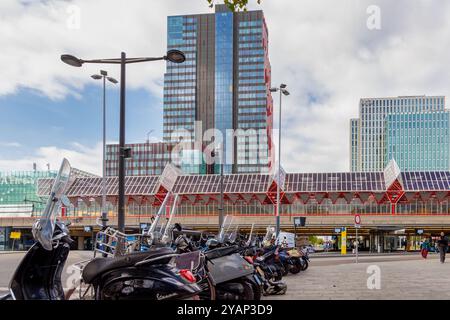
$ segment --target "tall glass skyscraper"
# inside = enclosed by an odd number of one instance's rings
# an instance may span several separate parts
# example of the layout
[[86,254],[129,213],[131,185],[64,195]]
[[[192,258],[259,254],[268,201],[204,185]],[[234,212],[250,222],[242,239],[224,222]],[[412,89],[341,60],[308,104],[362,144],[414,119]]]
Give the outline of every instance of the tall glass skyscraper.
[[359,119],[351,119],[350,124],[350,154],[351,164],[350,162],[351,171],[357,171],[358,165],[358,138],[359,128],[358,123],[359,125]]
[[386,121],[385,147],[386,145],[385,162],[387,162],[391,159],[395,159],[400,168],[404,171],[450,170],[450,111],[435,111],[437,112],[415,113],[391,114],[387,116]]
[[[215,129],[222,134],[221,148],[227,151],[223,154],[216,155],[225,162],[224,172],[267,172],[272,162],[272,122],[273,103],[270,91],[271,70],[268,55],[268,31],[262,11],[232,12],[224,5],[216,5],[214,14],[168,16],[168,49],[179,49],[186,53],[187,59],[185,63],[179,65],[168,62],[164,82],[164,116],[163,133],[164,141],[175,143],[182,137],[185,142],[202,141],[201,149],[212,142],[208,138],[203,141],[204,133],[210,129]],[[221,166],[215,165],[211,171],[217,173]]]
[[[418,154],[413,155],[416,147],[411,143],[411,139],[416,138],[416,144],[420,144],[425,131],[412,131],[411,126],[421,127],[430,124],[434,127],[443,126],[442,134],[449,131],[444,129],[445,124],[440,123],[438,113],[445,113],[445,96],[402,96],[390,98],[365,98],[360,100],[359,111],[360,118],[350,120],[350,167],[352,171],[370,172],[375,171],[381,171],[393,156],[402,170],[443,170],[436,166],[436,162],[428,162],[424,159],[430,159],[429,155],[423,157]],[[433,149],[443,147],[444,138],[426,140],[434,145]],[[411,157],[423,158],[412,167],[410,161]],[[421,115],[431,113],[437,114],[430,118]],[[400,129],[395,128],[399,122],[402,122]],[[409,141],[401,146],[396,144]],[[424,120],[427,124],[418,124]],[[405,159],[404,163],[399,159]],[[449,156],[447,151],[447,160]]]

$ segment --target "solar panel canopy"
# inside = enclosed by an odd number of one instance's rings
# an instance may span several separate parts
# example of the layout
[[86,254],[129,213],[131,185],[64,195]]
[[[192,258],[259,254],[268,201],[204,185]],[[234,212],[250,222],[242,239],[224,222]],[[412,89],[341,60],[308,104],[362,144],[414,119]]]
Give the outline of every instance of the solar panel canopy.
[[[285,193],[296,193],[335,192],[341,193],[350,192],[366,192],[381,193],[386,192],[386,183],[383,172],[346,172],[344,173],[290,173],[286,175],[285,184],[282,188]],[[437,171],[435,172],[402,172],[399,178],[405,192],[418,191],[450,191],[450,171]],[[231,194],[262,194],[267,193],[273,181],[269,174],[227,174],[223,176],[224,193]],[[179,175],[173,185],[173,192],[179,194],[215,194],[220,193],[220,175]],[[154,195],[162,184],[159,176],[128,176],[125,180],[125,193],[130,196],[147,195]],[[77,177],[66,192],[67,197],[94,197],[102,195],[102,177]],[[106,195],[115,197],[118,193],[118,177],[106,177]],[[44,196],[50,193],[53,179],[38,179],[38,196]]]

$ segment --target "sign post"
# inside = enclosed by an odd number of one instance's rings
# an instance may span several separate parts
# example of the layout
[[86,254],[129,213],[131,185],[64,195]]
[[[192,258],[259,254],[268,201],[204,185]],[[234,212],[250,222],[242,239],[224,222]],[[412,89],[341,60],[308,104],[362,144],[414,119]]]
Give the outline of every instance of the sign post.
[[346,240],[347,240],[346,238],[347,236],[346,227],[343,227],[341,230],[341,253],[342,255],[346,255],[347,251]]
[[361,218],[359,214],[356,214],[355,217],[355,228],[356,236],[355,234],[356,239],[355,244],[355,249],[356,263],[358,263],[358,252],[359,246],[358,231],[359,227],[360,229],[361,222]]
[[15,244],[16,240],[21,238],[21,232],[19,231],[14,232],[14,231],[10,233],[10,239],[14,240],[13,241],[11,249],[11,251],[14,251]]
[[297,244],[297,235],[296,231],[297,227],[304,227],[306,222],[306,217],[294,217],[294,231],[295,247]]

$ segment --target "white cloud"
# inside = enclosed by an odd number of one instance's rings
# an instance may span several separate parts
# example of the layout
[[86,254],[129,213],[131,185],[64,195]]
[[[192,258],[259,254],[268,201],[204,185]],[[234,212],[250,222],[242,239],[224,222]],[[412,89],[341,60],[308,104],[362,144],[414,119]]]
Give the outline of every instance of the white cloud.
[[[291,96],[283,98],[283,127],[282,162],[288,171],[349,171],[349,119],[358,116],[358,106],[360,97],[412,95],[449,95],[450,83],[448,57],[450,49],[450,3],[446,1],[372,1],[348,0],[337,2],[329,0],[309,1],[268,0],[262,2],[269,28],[270,54],[272,65],[272,78],[274,86],[282,82],[288,83]],[[381,30],[369,31],[366,26],[366,8],[373,3],[381,8]],[[275,98],[275,122],[278,122],[278,94]],[[310,100],[310,96],[316,97],[316,101]]]
[[59,167],[63,158],[67,158],[70,162],[71,166],[92,173],[100,175],[102,171],[102,144],[98,143],[92,148],[76,143],[72,143],[70,149],[60,148],[53,146],[47,146],[38,148],[32,155],[17,159],[0,159],[0,171],[18,171],[22,170],[27,171],[33,169],[33,163],[36,163],[38,170],[46,170],[49,163],[52,170],[58,170]]
[[[2,0],[0,6],[2,17],[0,21],[0,46],[2,50],[0,65],[3,75],[0,80],[0,95],[15,93],[21,87],[32,88],[53,99],[60,99],[69,94],[77,95],[86,83],[94,83],[90,76],[103,66],[87,64],[81,68],[74,68],[60,62],[60,54],[69,53],[85,59],[120,57],[121,51],[126,51],[128,56],[162,56],[166,49],[166,16],[194,10],[209,12],[206,0],[190,1],[163,0],[159,1],[137,0],[133,1],[105,0],[84,0],[62,1],[58,0],[32,1]],[[127,88],[144,87],[161,97],[162,75],[165,69],[165,63],[161,61],[127,66]],[[79,29],[73,27],[73,13],[72,7],[80,8]],[[105,66],[112,76],[119,77],[119,68],[114,66]]]
[[[284,99],[282,160],[287,171],[348,171],[349,143],[348,128],[349,118],[357,116],[359,99],[363,97],[426,94],[440,94],[449,96],[450,82],[448,56],[450,49],[450,2],[443,0],[417,0],[413,2],[406,0],[341,0],[338,5],[334,0],[313,1],[263,0],[261,6],[251,5],[252,9],[261,8],[265,11],[269,32],[270,54],[273,84],[288,83],[291,96]],[[15,0],[1,0],[0,45],[2,49],[0,88],[0,95],[16,92],[19,87],[30,87],[53,99],[62,98],[69,94],[79,94],[84,86],[91,81],[89,75],[99,70],[99,66],[86,65],[82,68],[69,67],[58,60],[61,53],[72,53],[84,58],[117,57],[123,49],[130,56],[161,55],[166,47],[166,15],[212,12],[205,0],[137,0],[133,1],[103,0],[46,1],[42,3],[30,0],[26,6]],[[146,88],[158,96],[162,96],[162,78],[165,63],[157,62],[128,66],[127,83],[130,88]],[[366,10],[369,5],[378,5],[381,10],[381,30],[369,31],[366,25],[367,15]],[[80,29],[71,29],[66,26],[70,15],[66,10],[71,3],[80,8]],[[119,68],[107,67],[111,75],[118,77]],[[277,113],[278,100],[275,96],[275,105]],[[42,148],[47,152],[58,151]]]

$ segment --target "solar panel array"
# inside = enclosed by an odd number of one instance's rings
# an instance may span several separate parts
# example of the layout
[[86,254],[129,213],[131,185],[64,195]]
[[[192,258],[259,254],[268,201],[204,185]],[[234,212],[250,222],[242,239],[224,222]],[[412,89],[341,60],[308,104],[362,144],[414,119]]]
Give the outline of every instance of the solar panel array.
[[296,173],[287,175],[285,192],[336,192],[369,191],[385,191],[383,173],[379,172],[368,172],[366,173],[356,172],[350,173],[302,173],[298,174]]
[[[269,186],[269,175],[265,174],[234,174],[232,175],[224,175],[223,177],[224,193],[266,193]],[[179,176],[175,184],[174,192],[180,194],[203,194],[220,193],[220,175],[191,175],[189,176]]]
[[[297,173],[287,174],[285,184],[284,191],[289,193],[300,192],[385,192],[385,186],[383,172],[353,172],[351,173]],[[446,171],[438,172],[402,172],[401,177],[405,191],[450,191],[450,172]],[[224,192],[229,194],[234,193],[266,193],[272,181],[269,174],[229,174],[223,176]],[[220,192],[220,175],[182,175],[176,179],[173,191],[179,194],[216,194]],[[102,179],[98,177],[81,177],[76,179],[67,192],[68,197],[91,197],[102,196]],[[156,191],[160,176],[130,176],[125,178],[125,194],[130,195],[153,195]],[[38,179],[38,196],[49,195],[54,179]],[[118,177],[106,177],[107,184],[106,191],[107,195],[118,195]]]
[[402,175],[403,186],[405,191],[450,191],[450,171],[436,171],[434,172],[404,172],[400,175]]
[[[158,180],[158,176],[130,176],[125,178],[125,194],[130,195],[141,195],[154,194]],[[80,196],[91,196],[93,197],[102,195],[102,178],[77,178],[67,192],[67,197]],[[118,177],[106,177],[106,195],[118,195]]]

